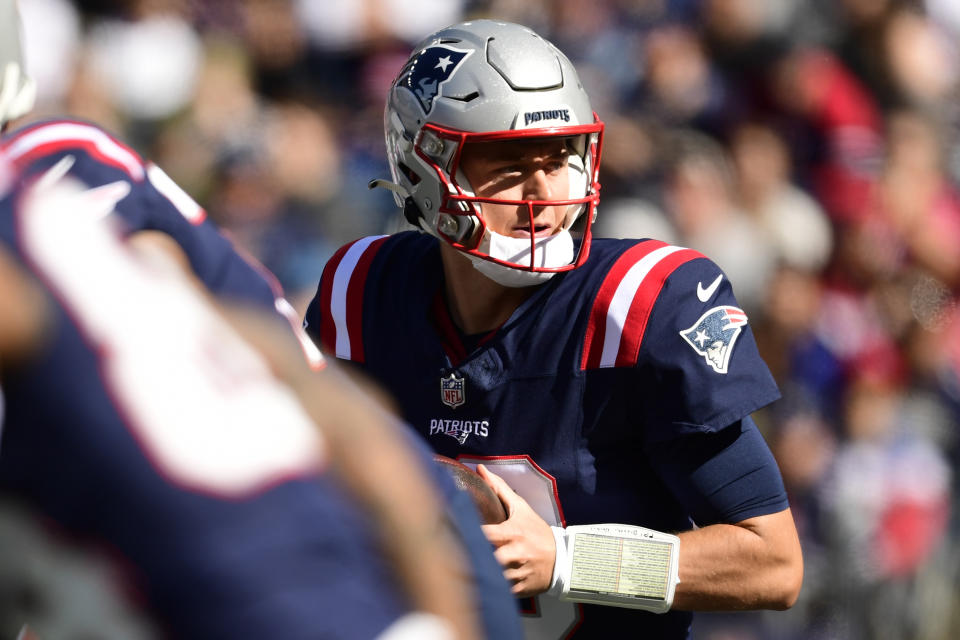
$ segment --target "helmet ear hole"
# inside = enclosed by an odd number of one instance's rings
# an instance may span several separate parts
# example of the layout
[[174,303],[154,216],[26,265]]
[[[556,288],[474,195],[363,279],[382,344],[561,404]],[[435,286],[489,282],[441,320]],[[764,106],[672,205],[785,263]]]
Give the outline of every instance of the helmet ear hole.
[[416,185],[421,181],[421,177],[409,167],[409,166],[402,162],[398,162],[397,165],[406,178],[409,180],[412,185]]

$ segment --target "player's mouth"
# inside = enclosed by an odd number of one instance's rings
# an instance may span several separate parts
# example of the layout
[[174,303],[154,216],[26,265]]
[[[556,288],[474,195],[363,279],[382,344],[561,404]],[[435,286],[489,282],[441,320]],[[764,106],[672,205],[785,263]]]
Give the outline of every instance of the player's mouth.
[[[537,238],[548,237],[554,233],[554,226],[549,224],[539,223],[534,225],[533,229],[534,231],[533,235]],[[518,238],[529,238],[531,234],[529,225],[522,225],[514,228],[512,235]]]

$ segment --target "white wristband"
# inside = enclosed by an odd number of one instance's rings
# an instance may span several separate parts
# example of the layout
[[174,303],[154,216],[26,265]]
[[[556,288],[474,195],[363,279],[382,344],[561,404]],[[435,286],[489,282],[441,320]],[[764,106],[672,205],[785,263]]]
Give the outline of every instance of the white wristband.
[[551,526],[556,545],[556,553],[552,579],[550,587],[547,592],[548,594],[559,597],[563,591],[564,585],[568,583],[568,574],[569,566],[567,561],[566,544],[566,532],[564,528],[555,526]]
[[617,524],[574,525],[565,529],[552,527],[557,544],[557,555],[550,592],[563,600],[640,609],[660,613],[668,611],[672,604],[676,586],[679,582],[679,538],[673,535],[637,526]]

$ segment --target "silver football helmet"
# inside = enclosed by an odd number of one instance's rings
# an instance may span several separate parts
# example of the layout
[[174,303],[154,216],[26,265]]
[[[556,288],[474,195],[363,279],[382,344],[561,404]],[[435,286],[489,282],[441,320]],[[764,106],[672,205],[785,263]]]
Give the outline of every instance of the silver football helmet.
[[[393,181],[373,180],[370,185],[390,188],[409,221],[470,257],[477,269],[504,286],[526,286],[543,281],[556,273],[576,268],[587,258],[599,194],[598,170],[603,127],[593,110],[571,62],[555,46],[524,26],[488,20],[478,20],[452,25],[429,36],[416,47],[389,91],[385,112],[386,145]],[[537,140],[561,138],[567,146],[570,193],[566,200],[495,200],[477,197],[460,168],[460,154],[467,143],[507,140]],[[506,238],[488,228],[481,209],[484,203],[507,204],[529,212],[530,238]],[[567,206],[561,232],[543,239],[534,233],[534,208],[548,206]]]
[[21,24],[17,8],[16,0],[0,0],[0,130],[8,122],[29,112],[33,107],[36,95],[35,83],[26,75],[23,61],[20,34]]

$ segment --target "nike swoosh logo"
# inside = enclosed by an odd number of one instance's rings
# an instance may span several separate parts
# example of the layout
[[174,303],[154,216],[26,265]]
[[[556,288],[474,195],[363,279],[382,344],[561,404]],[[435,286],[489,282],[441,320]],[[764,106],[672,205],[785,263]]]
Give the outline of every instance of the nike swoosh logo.
[[713,295],[717,289],[723,277],[722,273],[706,288],[703,287],[702,282],[698,282],[697,287],[697,297],[702,302],[707,302]]

